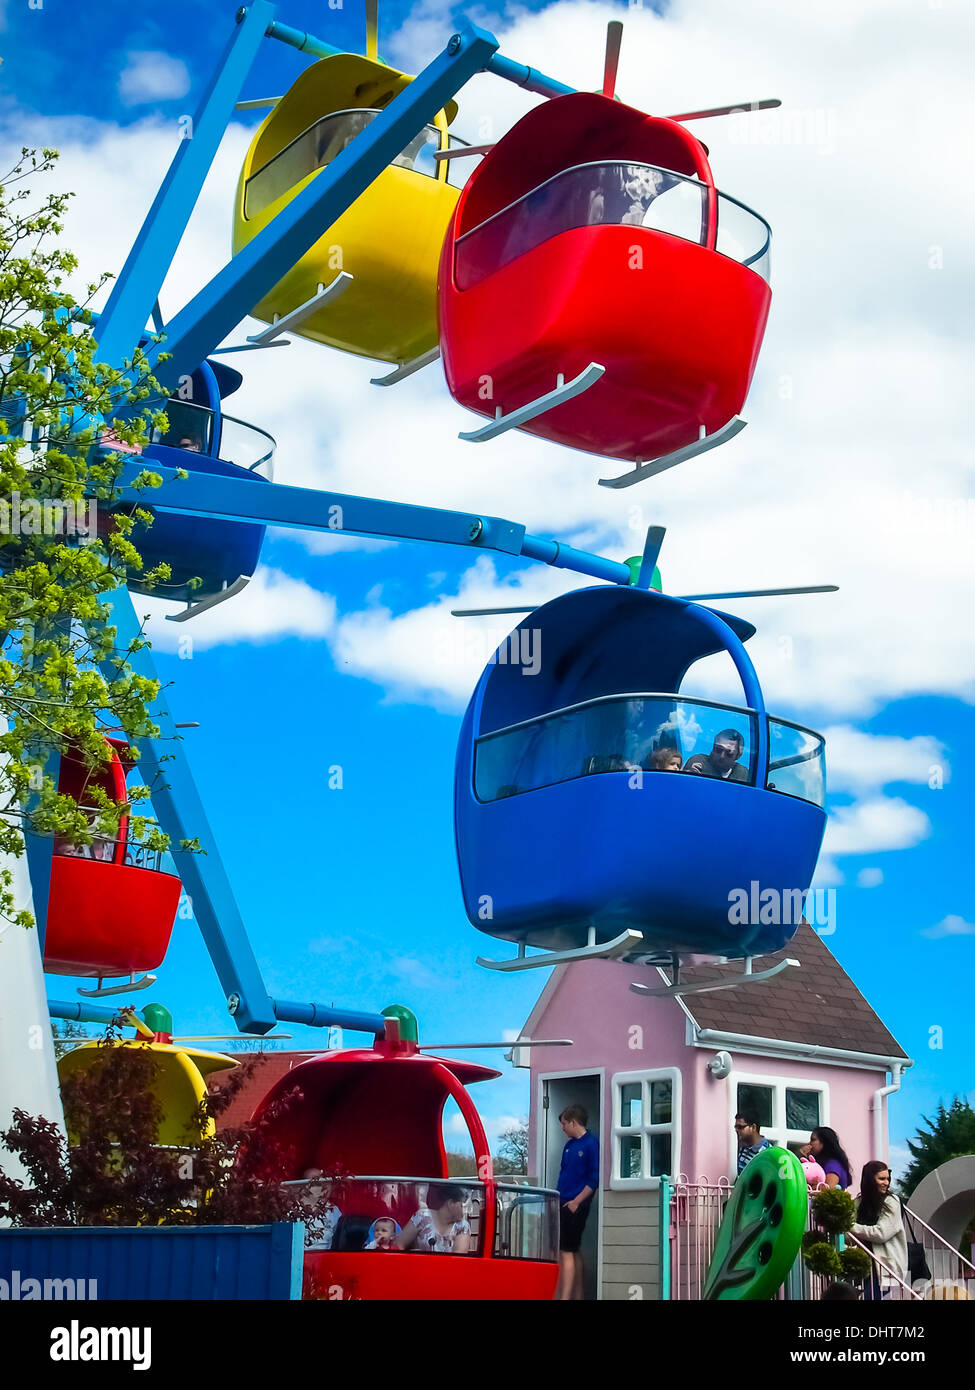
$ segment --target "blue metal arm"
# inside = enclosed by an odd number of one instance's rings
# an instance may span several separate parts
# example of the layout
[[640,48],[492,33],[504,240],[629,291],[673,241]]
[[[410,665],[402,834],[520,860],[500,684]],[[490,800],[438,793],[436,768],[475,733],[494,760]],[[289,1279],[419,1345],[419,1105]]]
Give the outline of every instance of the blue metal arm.
[[[159,739],[139,739],[139,768],[150,791],[155,816],[176,850],[181,880],[190,896],[193,911],[237,1025],[242,1032],[266,1033],[280,1020],[327,1026],[333,1024],[353,1031],[382,1032],[385,1026],[383,1015],[275,1000],[268,995],[216,844],[164,695],[160,693],[152,704],[151,715],[160,728]],[[149,646],[132,651],[132,644],[142,633],[127,589],[121,587],[105,597],[112,607],[111,622],[116,629],[115,651],[125,654],[130,669],[149,680],[158,681]],[[196,837],[204,853],[178,852],[179,841]],[[118,674],[111,657],[101,664],[104,676],[110,681]],[[91,1021],[106,1021],[115,1015],[110,1011],[84,1014]]]
[[[557,542],[528,535],[522,525],[505,519],[276,484],[266,484],[196,471],[179,480],[173,470],[160,467],[148,458],[138,465],[130,464],[120,473],[119,500],[183,514],[247,521],[293,528],[365,535],[372,537],[447,543],[517,555],[624,585],[630,582],[630,570],[624,564]],[[160,487],[137,491],[130,484],[146,467],[164,479]]]
[[[159,292],[233,112],[235,104],[275,9],[267,0],[256,0],[250,12],[234,31],[201,103],[190,132],[179,143],[179,147],[113,288],[98,324],[98,359],[118,366],[134,353],[158,299]],[[183,371],[188,374],[198,366],[205,354]]]
[[[160,728],[159,739],[138,739],[140,773],[150,792],[155,815],[176,853],[180,878],[191,899],[193,911],[225,993],[240,998],[235,1020],[242,1031],[265,1032],[274,1026],[275,1016],[200,798],[162,691],[151,704],[151,716]],[[152,681],[159,681],[148,645],[133,651],[133,643],[143,634],[128,591],[124,586],[105,596],[111,607],[110,624],[116,628],[115,648],[136,674]],[[112,682],[119,674],[111,656],[100,665],[105,679]],[[179,852],[180,840],[199,839],[203,853]]]
[[[446,48],[374,120],[248,243],[167,325],[167,340],[149,355],[155,375],[168,391],[174,389],[180,377],[194,370],[380,174],[471,76],[485,68],[497,49],[497,40],[485,30],[472,26],[451,38]],[[171,354],[170,360],[160,365],[158,355]]]

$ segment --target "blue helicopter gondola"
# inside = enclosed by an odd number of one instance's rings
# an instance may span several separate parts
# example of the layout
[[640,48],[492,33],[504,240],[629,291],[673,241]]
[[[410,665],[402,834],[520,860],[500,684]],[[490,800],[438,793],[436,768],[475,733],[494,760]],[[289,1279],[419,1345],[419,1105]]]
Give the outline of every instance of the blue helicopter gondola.
[[[637,587],[603,586],[578,590],[547,603],[524,619],[487,666],[470,701],[460,735],[455,781],[456,844],[465,905],[470,922],[490,935],[554,952],[598,949],[638,931],[631,948],[612,954],[667,960],[684,951],[740,958],[778,951],[797,930],[824,834],[824,743],[819,734],[768,716],[759,680],[743,643],[756,631],[750,623],[690,601]],[[685,693],[681,684],[694,662],[721,651],[729,654],[743,686],[743,704],[723,705]]]
[[[157,431],[141,455],[164,466],[261,482],[270,481],[275,441],[267,432],[223,412],[222,401],[240,387],[242,374],[218,361],[208,359],[194,372],[182,391],[165,402],[168,429]],[[127,583],[131,591],[191,603],[187,616],[204,600],[207,606],[242,589],[258,564],[266,528],[262,525],[156,511],[151,527],[135,526],[131,537],[142,558],[145,570],[165,561],[171,568],[170,580],[147,589],[134,572]],[[201,582],[197,587],[190,584],[197,577]]]

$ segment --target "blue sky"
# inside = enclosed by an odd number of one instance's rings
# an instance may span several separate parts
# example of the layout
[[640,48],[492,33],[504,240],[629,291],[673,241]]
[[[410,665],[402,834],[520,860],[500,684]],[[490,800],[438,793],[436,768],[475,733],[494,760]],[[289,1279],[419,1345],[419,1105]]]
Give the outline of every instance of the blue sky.
[[[926,133],[953,118],[960,16],[915,20],[897,3],[883,25],[871,0],[773,19],[756,0],[732,17],[716,0],[677,4],[666,12],[573,2],[469,13],[497,29],[504,52],[579,85],[597,85],[605,20],[626,20],[621,95],[661,111],[780,94],[801,114],[797,125],[706,132],[720,184],[768,214],[775,230],[773,315],[741,440],[640,490],[606,496],[588,460],[522,439],[469,462],[454,440],[464,421],[438,381],[419,379],[395,403],[374,401],[369,366],[305,344],[239,362],[248,377],[232,408],[277,434],[280,480],[492,512],[619,558],[638,550],[650,520],[670,524],[662,571],[671,590],[840,582],[840,596],[737,606],[761,625],[753,650],[775,712],[829,732],[832,828],[820,881],[836,888],[836,930],[827,942],[916,1063],[891,1111],[895,1144],[938,1102],[973,1085],[966,1046],[975,915],[967,867],[974,775],[967,755],[974,693],[972,516],[947,510],[969,496],[972,463],[963,450],[972,335],[960,313],[975,280],[956,171]],[[177,719],[201,722],[186,738],[192,765],[271,994],[371,1009],[406,1001],[430,1040],[498,1037],[523,1023],[543,982],[540,973],[501,978],[478,969],[473,957],[493,944],[465,922],[453,856],[451,778],[460,715],[479,663],[460,648],[446,665],[430,655],[456,599],[515,601],[560,593],[569,580],[506,561],[475,565],[465,552],[411,545],[371,548],[271,534],[264,549],[265,578],[199,633],[191,660],[179,659],[158,623],[157,658]],[[179,116],[192,110],[231,24],[235,5],[174,4],[140,17],[113,1],[85,11],[51,1],[2,9],[0,124],[5,145],[45,139],[63,148],[63,174],[79,195],[69,238],[89,275],[120,261],[171,155]],[[230,199],[252,112],[230,131],[166,288],[169,314],[229,255]],[[227,1021],[217,980],[193,924],[180,922],[156,992],[175,1010],[180,1031],[224,1032]],[[449,7],[383,5],[380,50],[392,61],[417,62],[439,50],[452,28]],[[278,8],[285,22],[358,49],[364,32],[361,7],[295,1]],[[283,45],[265,43],[243,95],[280,93],[305,61]],[[527,1113],[526,1074],[508,1071],[479,1101],[488,1119]],[[509,122],[530,104],[505,89],[494,99],[478,87],[466,115]],[[343,789],[329,792],[325,769],[342,765]],[[289,1027],[298,1044],[322,1045],[321,1034]],[[923,73],[933,54],[941,63],[938,90]],[[894,98],[916,91],[913,117]],[[942,788],[929,787],[931,766],[942,768]],[[699,693],[722,688],[716,673]]]

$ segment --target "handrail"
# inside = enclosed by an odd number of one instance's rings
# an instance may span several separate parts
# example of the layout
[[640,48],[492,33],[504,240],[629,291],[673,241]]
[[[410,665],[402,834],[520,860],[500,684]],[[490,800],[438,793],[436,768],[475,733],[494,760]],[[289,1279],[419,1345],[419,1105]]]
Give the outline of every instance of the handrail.
[[608,168],[616,165],[647,169],[673,177],[706,192],[709,186],[695,176],[690,176],[665,167],[638,160],[613,159],[590,160],[558,170],[553,174],[458,237],[456,241],[457,247],[470,236],[479,231],[548,185],[568,174],[587,168]]
[[920,1225],[934,1237],[946,1251],[948,1251],[970,1270],[975,1274],[975,1265],[965,1257],[944,1237],[914,1212],[906,1203],[902,1201],[902,1209],[910,1219]]
[[478,735],[476,742],[480,743],[488,740],[555,717],[577,712],[583,709],[601,704],[636,699],[658,699],[673,700],[752,717],[758,716],[759,711],[745,707],[741,707],[701,698],[683,695],[676,692],[615,692],[611,694],[592,698],[514,723],[503,728]]
[[888,1267],[875,1253],[850,1232],[845,1232],[845,1240],[850,1241],[870,1257],[871,1261],[887,1274],[892,1280],[909,1294],[912,1299],[923,1301],[921,1296]]
[[262,436],[269,441],[271,446],[270,450],[254,463],[247,466],[249,471],[255,471],[264,463],[272,460],[277,446],[277,441],[269,432],[260,427],[236,417],[223,413],[222,418],[224,425],[228,422],[239,425],[246,429]]

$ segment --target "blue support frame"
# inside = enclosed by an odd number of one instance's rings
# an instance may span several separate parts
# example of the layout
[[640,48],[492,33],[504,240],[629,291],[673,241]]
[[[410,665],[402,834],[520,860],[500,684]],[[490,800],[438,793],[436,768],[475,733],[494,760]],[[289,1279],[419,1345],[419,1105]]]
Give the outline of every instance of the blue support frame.
[[[232,34],[196,114],[190,135],[183,138],[115,284],[98,324],[98,359],[117,366],[133,355],[157,302],[160,290],[233,112],[234,106],[275,10],[268,0],[257,0]],[[203,353],[185,372],[193,371],[207,354]]]
[[[322,1004],[296,1004],[272,999],[267,991],[164,695],[158,694],[150,713],[160,729],[159,739],[138,739],[139,767],[150,790],[155,816],[177,851],[180,878],[191,899],[193,911],[238,1027],[243,1032],[267,1033],[279,1019],[325,1026],[333,1024],[355,1031],[382,1033],[386,1020],[378,1013],[334,1009]],[[149,646],[133,651],[131,646],[142,634],[128,590],[123,587],[106,596],[116,633],[115,650],[125,652],[129,667],[148,680],[158,681]],[[204,853],[178,852],[179,841],[196,837]],[[117,673],[112,656],[102,663],[102,673],[109,682]],[[99,1011],[96,1021],[104,1021],[104,1014]]]

